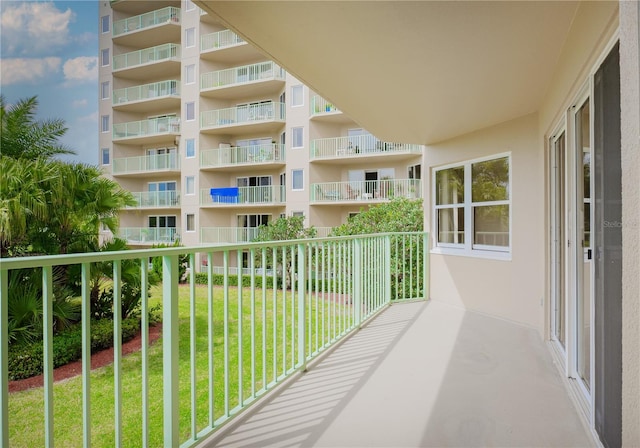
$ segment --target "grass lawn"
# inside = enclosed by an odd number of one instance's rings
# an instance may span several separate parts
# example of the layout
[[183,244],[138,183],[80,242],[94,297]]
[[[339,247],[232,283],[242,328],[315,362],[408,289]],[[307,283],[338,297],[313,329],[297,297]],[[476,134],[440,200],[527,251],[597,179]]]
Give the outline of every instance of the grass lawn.
[[[292,323],[298,319],[292,312],[296,304],[289,292],[278,291],[274,301],[273,290],[267,290],[264,305],[266,338],[264,342],[267,363],[263,367],[263,306],[262,291],[258,290],[252,303],[249,288],[242,291],[242,318],[238,319],[238,293],[236,288],[229,288],[229,410],[239,405],[239,384],[242,383],[242,396],[246,399],[263,386],[263,371],[268,383],[294,366]],[[11,394],[9,398],[10,447],[44,446],[43,388],[38,388]],[[82,385],[81,376],[54,384],[54,438],[56,446],[80,446],[82,442]],[[114,378],[112,365],[91,371],[91,434],[93,446],[114,446]],[[141,446],[142,409],[141,356],[139,352],[124,357],[122,363],[123,447]],[[197,401],[196,418],[198,431],[209,424],[209,353],[207,312],[208,308],[207,287],[198,286],[196,290],[196,381]],[[189,286],[179,286],[179,318],[180,432],[182,441],[189,438],[191,426],[190,305]],[[162,446],[162,338],[149,348],[149,446]],[[225,414],[224,347],[224,310],[222,288],[216,287],[214,291],[214,415],[216,419]],[[336,318],[337,328],[333,329],[329,317],[351,313],[351,307],[328,300],[317,300],[313,296],[310,301],[311,330],[318,328],[318,336],[314,333],[309,339],[314,347],[347,325],[344,317]],[[150,306],[161,302],[162,292],[160,285],[151,290]],[[254,312],[255,352],[252,357],[251,331],[252,308]],[[277,337],[274,345],[274,315],[277,322]],[[238,334],[241,327],[243,337],[240,351]],[[252,358],[255,358],[255,375],[252,375]],[[242,354],[242,369],[240,374],[239,363]]]

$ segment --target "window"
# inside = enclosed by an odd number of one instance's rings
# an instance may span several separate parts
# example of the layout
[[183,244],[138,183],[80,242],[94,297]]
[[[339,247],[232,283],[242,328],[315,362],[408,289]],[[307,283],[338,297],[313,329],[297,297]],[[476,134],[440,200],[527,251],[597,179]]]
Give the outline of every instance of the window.
[[185,84],[191,84],[195,83],[195,64],[190,64],[185,67]]
[[303,86],[301,85],[294,85],[296,86],[292,86],[291,90],[292,100],[292,107],[302,106],[303,104]]
[[195,28],[189,28],[185,30],[185,45],[187,48],[196,46],[195,45]]
[[191,11],[191,10],[195,9],[195,4],[190,0],[186,0],[186,8],[185,6],[186,11]]
[[110,52],[108,48],[106,49],[102,49],[101,52],[101,65],[104,66],[109,66],[110,64]]
[[176,227],[177,220],[175,215],[171,216],[148,216],[148,225],[149,229],[145,232],[148,236],[144,237],[152,241],[167,242],[175,242],[179,237]]
[[185,114],[186,118],[185,119],[186,121],[190,121],[195,120],[195,102],[188,102],[186,103],[185,104]]
[[303,127],[295,127],[293,128],[292,129],[292,148],[301,148],[304,146],[303,143]]
[[304,189],[303,176],[303,170],[292,170],[292,190],[302,190]]
[[195,193],[195,177],[193,176],[186,176],[185,179],[185,195],[194,195]]
[[186,158],[191,158],[195,157],[195,139],[191,138],[190,139],[186,139],[185,146],[186,144]]
[[108,99],[110,96],[110,91],[109,93],[110,87],[110,82],[108,81],[106,81],[101,83],[101,99]]
[[103,115],[101,118],[101,131],[104,133],[109,132],[109,115]]
[[104,35],[104,33],[108,33],[110,30],[110,19],[109,15],[107,15],[101,17],[101,31]]
[[189,232],[194,232],[195,230],[195,215],[193,214],[187,214],[186,217],[186,231]]
[[109,165],[110,163],[110,153],[109,148],[102,148],[101,151],[101,164],[104,165]]
[[300,217],[304,218],[304,216],[305,216],[303,211],[293,211],[292,214],[293,217]]
[[452,253],[457,253],[461,250],[470,255],[475,251],[489,251],[508,252],[510,248],[510,156],[502,156],[495,158],[473,161],[459,165],[436,170],[434,178],[435,210],[434,215],[436,234],[436,244],[441,248],[455,249]]
[[421,179],[421,166],[422,165],[418,164],[417,165],[409,166],[408,169],[408,178],[411,179]]

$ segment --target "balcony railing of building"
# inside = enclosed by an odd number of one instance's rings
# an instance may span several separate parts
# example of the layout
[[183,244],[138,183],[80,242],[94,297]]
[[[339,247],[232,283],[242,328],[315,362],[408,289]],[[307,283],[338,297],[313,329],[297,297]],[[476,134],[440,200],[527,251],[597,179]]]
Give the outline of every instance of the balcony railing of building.
[[[136,445],[193,447],[296,372],[305,370],[308,364],[395,301],[428,298],[428,235],[424,233],[398,233],[347,237],[215,246],[185,247],[0,259],[0,446],[62,446],[76,444],[106,446]],[[8,330],[9,276],[20,268],[42,273],[43,391],[37,400],[42,419],[19,418],[20,394],[9,394]],[[141,274],[141,346],[139,363],[125,363],[122,354],[122,331],[121,294],[113,294],[114,361],[111,369],[101,373],[91,373],[91,306],[90,281],[94,264],[113,266],[113,291],[122,291],[121,269],[125,260],[137,260]],[[81,270],[81,311],[82,371],[79,381],[53,384],[53,274],[63,266],[73,266]],[[152,298],[162,305],[162,351],[154,350],[149,343],[149,297],[148,264],[151,257],[160,257],[162,265],[161,284]],[[77,395],[82,418],[70,418],[61,410],[57,400],[66,400]],[[234,288],[229,285],[242,283],[231,273],[234,266],[242,266],[244,254],[248,254],[246,288]],[[205,288],[196,288],[196,257],[206,258]],[[179,259],[186,254],[188,285],[179,286]],[[221,282],[214,275],[213,262],[219,258],[222,270]],[[97,389],[96,374],[112,391]],[[96,406],[113,417],[109,419],[96,416]],[[112,396],[106,400],[100,399],[105,393]],[[155,229],[173,232],[178,229]]]
[[328,113],[335,112],[340,112],[340,110],[335,107],[332,103],[325,99],[319,96],[312,96],[310,103],[310,114],[311,116]]
[[222,31],[216,32],[204,35],[201,36],[201,43],[200,50],[203,51],[216,50],[233,46],[240,44],[246,44],[246,41],[231,30],[224,30]]
[[114,21],[112,35],[115,37],[131,32],[138,31],[169,22],[172,23],[180,24],[180,8],[172,7],[167,7],[158,10],[127,18],[116,21]]
[[201,151],[200,158],[200,165],[202,168],[234,165],[255,164],[285,163],[286,159],[285,150],[285,145],[274,143],[270,144],[221,148]]
[[113,71],[118,70],[131,68],[147,64],[168,60],[180,60],[180,45],[169,43],[139,50],[114,56],[113,59]]
[[395,197],[418,198],[422,197],[421,186],[421,181],[418,179],[381,179],[383,180],[360,181],[332,182],[311,184],[311,202],[334,202],[338,201],[345,202],[387,200]]
[[118,237],[125,240],[131,244],[157,244],[161,243],[172,244],[179,240],[180,240],[180,228],[170,227],[127,227],[118,229]]
[[201,75],[200,89],[204,90],[242,85],[259,81],[276,80],[284,81],[286,76],[286,71],[273,62],[269,61],[206,73]]
[[285,193],[286,189],[284,186],[270,185],[258,186],[236,187],[220,188],[202,189],[200,205],[207,206],[235,206],[239,204],[284,204],[286,199]]
[[422,149],[421,145],[386,142],[381,141],[371,134],[366,135],[348,136],[330,138],[318,139],[311,141],[311,159],[335,158],[349,156],[366,156],[378,154],[385,154],[410,153],[418,155],[422,154]]
[[150,100],[169,97],[175,97],[179,98],[180,94],[180,81],[176,80],[168,80],[158,82],[119,89],[113,91],[112,101],[113,105],[116,105],[146,100]]
[[285,121],[286,104],[278,102],[267,102],[265,103],[247,105],[215,110],[205,111],[201,113],[201,129],[212,128],[235,125],[249,124],[270,121]]
[[163,135],[180,134],[180,127],[179,118],[175,117],[168,117],[152,118],[144,120],[132,122],[114,124],[113,129],[113,141],[130,138],[137,138]]
[[145,192],[131,192],[138,204],[135,205],[128,208],[153,208],[172,207],[176,207],[180,205],[180,194],[176,191],[147,191]]
[[133,173],[153,172],[162,171],[174,171],[180,169],[180,159],[176,153],[170,153],[166,154],[160,154],[145,156],[141,156],[121,158],[115,158],[113,161],[112,174],[115,175]]
[[[200,235],[200,243],[207,244],[214,243],[218,244],[220,243],[227,244],[231,243],[252,242],[258,236],[260,229],[259,227],[202,227]],[[321,238],[326,238],[333,228],[331,227],[314,227],[316,231],[316,237]]]

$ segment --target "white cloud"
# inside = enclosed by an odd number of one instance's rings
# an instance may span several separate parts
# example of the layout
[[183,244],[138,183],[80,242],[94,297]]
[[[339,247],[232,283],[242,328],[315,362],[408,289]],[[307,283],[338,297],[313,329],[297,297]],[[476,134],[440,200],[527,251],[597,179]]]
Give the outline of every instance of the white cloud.
[[2,54],[7,55],[42,55],[69,42],[69,24],[76,16],[70,8],[65,11],[58,10],[53,2],[17,2],[4,7],[0,21],[2,29]]
[[75,108],[81,108],[87,106],[88,103],[86,99],[81,99],[79,100],[74,100],[72,103],[72,107]]
[[63,70],[66,81],[70,81],[93,82],[97,80],[98,76],[98,57],[93,57],[82,56],[67,60],[64,64]]
[[25,83],[34,83],[52,75],[60,70],[61,59],[57,57],[47,57],[38,59],[20,58],[2,59],[2,69],[1,84],[4,86],[12,84]]
[[77,120],[78,122],[91,123],[96,123],[97,125],[98,119],[98,112],[96,111],[88,115],[78,117]]

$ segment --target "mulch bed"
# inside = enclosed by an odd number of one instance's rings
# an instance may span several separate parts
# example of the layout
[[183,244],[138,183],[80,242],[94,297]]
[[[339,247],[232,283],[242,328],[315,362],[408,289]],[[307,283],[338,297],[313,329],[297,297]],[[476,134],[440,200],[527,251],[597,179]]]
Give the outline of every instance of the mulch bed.
[[[78,360],[53,370],[54,383],[60,381],[80,375],[82,372],[82,361]],[[9,382],[9,391],[10,393],[43,386],[44,380],[44,375],[39,375],[33,377]],[[96,369],[113,363],[113,348],[109,348],[92,354],[91,359],[91,370]],[[141,350],[141,331],[134,338],[122,345],[122,356]],[[149,343],[153,344],[161,335],[162,324],[157,324],[149,327]]]

